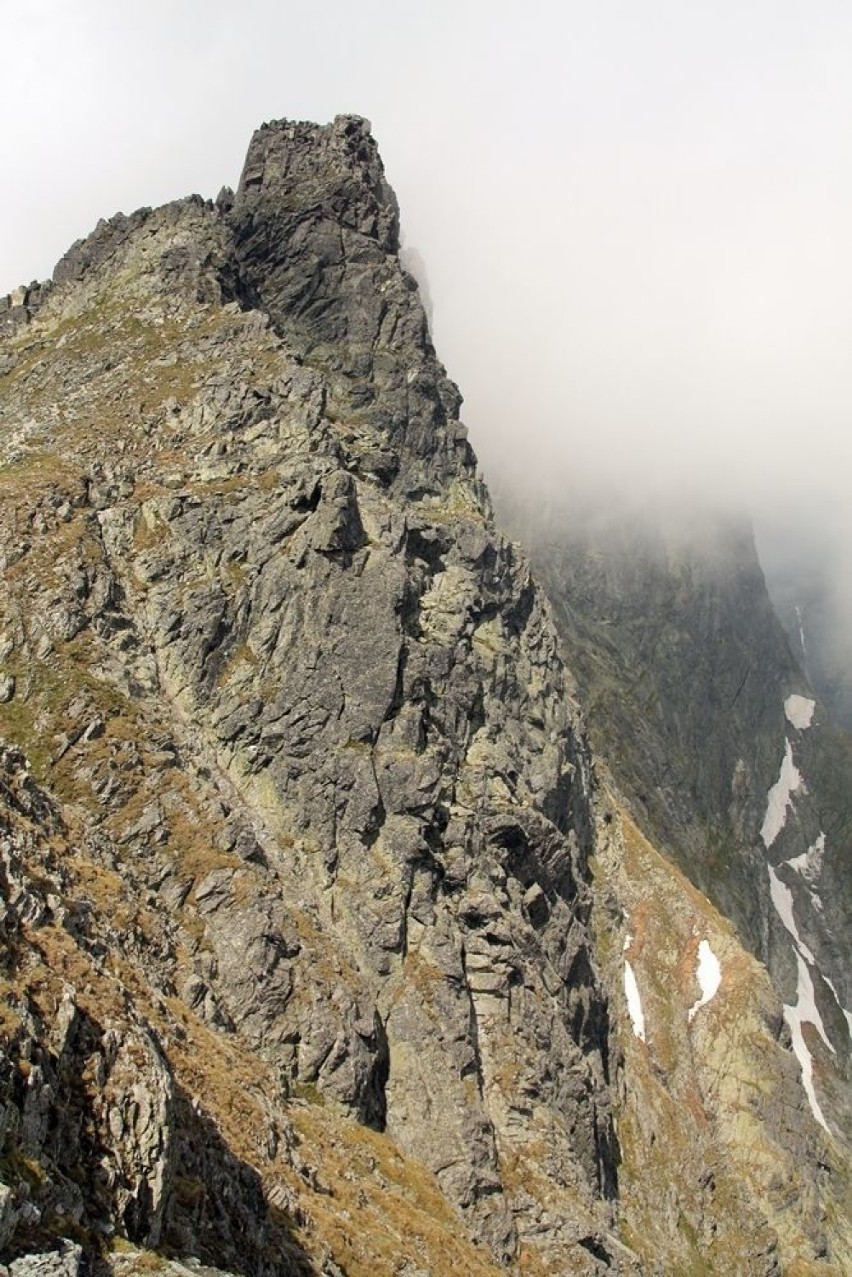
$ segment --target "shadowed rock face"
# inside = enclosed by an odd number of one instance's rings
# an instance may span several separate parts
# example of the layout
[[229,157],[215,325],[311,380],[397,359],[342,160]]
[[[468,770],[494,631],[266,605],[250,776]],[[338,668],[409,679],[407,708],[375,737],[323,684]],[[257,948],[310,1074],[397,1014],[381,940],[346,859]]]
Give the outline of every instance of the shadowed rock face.
[[[590,756],[548,608],[521,552],[498,531],[458,414],[461,399],[435,356],[415,283],[399,264],[398,212],[366,121],[343,116],[327,127],[277,121],[255,134],[238,191],[113,218],[65,255],[51,285],[26,290],[3,309],[0,360],[0,737],[23,748],[0,752],[0,851],[3,867],[3,1068],[0,1074],[0,1244],[17,1277],[78,1272],[81,1254],[121,1275],[167,1266],[178,1277],[189,1259],[246,1276],[299,1273],[582,1274],[689,1270],[710,1236],[723,1269],[751,1232],[760,1242],[742,1272],[776,1273],[778,1251],[818,1263],[844,1253],[842,1228],[818,1225],[839,1171],[809,1115],[790,1054],[776,1043],[782,1012],[765,985],[756,1017],[726,1025],[726,1053],[738,1060],[737,1087],[712,1104],[660,1047],[659,1010],[649,1006],[647,1054],[632,1057],[618,972],[625,910],[641,912],[617,815],[598,812]],[[760,1067],[769,1078],[751,1147],[762,1166],[824,1173],[806,1211],[750,1182],[750,1162],[730,1150]],[[654,871],[676,927],[665,947],[666,972],[677,972],[702,909],[648,851],[634,877]],[[650,1156],[668,1087],[683,1107],[688,1153]],[[686,1049],[686,982],[669,975],[673,1042]],[[647,1161],[667,1201],[656,1222],[641,1184]],[[732,1194],[720,1208],[702,1168],[705,1154]],[[612,1109],[627,1119],[631,1145],[622,1161]],[[701,1086],[711,1088],[717,1061],[706,1055]]]
[[368,416],[379,452],[354,448],[346,459],[351,471],[390,481],[407,496],[436,495],[462,471],[472,478],[475,461],[465,445],[465,433],[457,419],[462,398],[435,358],[415,280],[399,264],[399,211],[366,122],[355,117],[340,117],[331,128],[284,122],[265,126],[254,136],[228,221],[234,238],[230,262],[224,273],[228,285],[244,305],[261,308],[298,358],[324,371],[335,399],[334,410]]

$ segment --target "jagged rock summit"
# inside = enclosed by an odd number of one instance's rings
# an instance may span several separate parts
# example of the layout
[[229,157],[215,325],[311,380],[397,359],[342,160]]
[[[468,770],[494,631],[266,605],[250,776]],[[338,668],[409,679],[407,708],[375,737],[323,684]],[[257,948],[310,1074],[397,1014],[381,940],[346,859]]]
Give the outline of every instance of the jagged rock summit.
[[[399,215],[366,121],[346,115],[327,127],[276,121],[255,134],[238,190],[105,221],[59,263],[52,284],[21,291],[2,310],[0,361],[0,876],[3,888],[0,1247],[14,1277],[102,1268],[118,1273],[209,1267],[241,1274],[574,1274],[687,1271],[703,1253],[714,1271],[829,1273],[850,1254],[838,1198],[839,1156],[810,1118],[791,1055],[777,1042],[781,1012],[755,967],[741,976],[761,992],[751,1019],[725,1022],[726,1053],[749,1051],[732,1093],[715,1091],[706,1051],[698,1085],[670,1054],[653,1057],[655,1013],[638,1057],[619,985],[629,856],[660,878],[657,899],[679,919],[668,955],[676,966],[694,925],[724,926],[622,831],[616,808],[596,798],[590,754],[548,608],[521,552],[498,531],[459,417],[460,397],[435,355],[415,283],[399,263]],[[667,1205],[656,1216],[641,1178],[665,1092],[683,1097],[686,1144],[653,1162]],[[700,1052],[704,1024],[742,984],[731,975],[689,1042],[685,1009],[695,1000],[689,976],[672,999],[670,1040]],[[765,1073],[748,1150],[772,1168],[755,1181],[731,1149],[759,1057]],[[800,1176],[808,1194],[775,1192],[771,1175]]]

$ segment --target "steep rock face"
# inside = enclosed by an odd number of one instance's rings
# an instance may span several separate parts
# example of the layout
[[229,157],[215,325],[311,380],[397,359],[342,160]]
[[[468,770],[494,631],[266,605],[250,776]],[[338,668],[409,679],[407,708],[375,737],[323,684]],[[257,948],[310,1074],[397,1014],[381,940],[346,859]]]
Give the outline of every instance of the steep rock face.
[[[16,1277],[74,1277],[92,1262],[124,1277],[158,1268],[180,1277],[202,1265],[241,1274],[531,1274],[841,1271],[849,1256],[843,1156],[811,1117],[771,990],[712,909],[601,800],[549,610],[520,552],[497,531],[458,415],[460,399],[435,356],[414,282],[399,265],[397,209],[365,122],[345,116],[327,128],[278,122],[256,134],[238,191],[113,218],[65,255],[51,284],[20,291],[0,313],[0,738],[22,748],[0,750],[0,846],[3,892],[0,1111],[0,1258]],[[692,1015],[698,925],[724,961],[718,998]],[[621,981],[625,933],[647,1019],[646,1041],[634,1040]],[[641,886],[654,881],[657,905],[646,908]]]
[[527,536],[537,570],[550,595],[597,750],[606,758],[640,825],[736,925],[748,948],[766,962],[780,995],[815,1116],[849,1139],[850,1121],[849,945],[852,755],[847,737],[814,701],[772,608],[747,522],[698,509],[597,517],[556,505],[546,519],[513,516],[519,534]]
[[621,1234],[653,1270],[655,1261],[663,1272],[764,1274],[845,1272],[852,1260],[848,1230],[850,1194],[848,1153],[815,1122],[801,1084],[798,1063],[785,1043],[783,1008],[763,966],[743,950],[730,923],[642,835],[626,813],[613,806],[605,812],[595,863],[595,919],[599,955],[615,1012],[617,1051],[622,1054],[615,1105],[622,1160],[619,1173]]
[[[455,1274],[491,1274],[497,1270],[460,1237],[447,1204],[418,1165],[405,1161],[386,1140],[292,1095],[275,1067],[261,1061],[243,1036],[226,1032],[209,1001],[192,1012],[198,982],[180,999],[163,979],[163,954],[179,965],[181,947],[204,937],[193,911],[167,917],[127,861],[118,874],[105,863],[108,837],[65,807],[72,824],[33,780],[20,753],[4,749],[0,753],[3,968],[2,1021],[0,1247],[13,1277],[73,1277],[92,1268],[126,1275],[164,1269],[166,1254],[239,1272],[297,1275],[337,1271],[332,1254],[352,1273],[392,1271],[408,1259]],[[185,837],[181,841],[184,874],[191,864]],[[363,1228],[352,1228],[355,1211],[364,1216]],[[177,1276],[191,1269],[173,1264]]]
[[[67,978],[70,955],[77,949],[77,968],[97,983],[105,981],[103,946],[97,944],[84,901],[68,898],[70,879],[64,863],[72,854],[61,812],[35,784],[20,754],[3,748],[0,758],[4,804],[2,821],[4,964],[5,996],[2,1124],[6,1169],[17,1191],[9,1197],[2,1244],[18,1249],[49,1241],[56,1226],[70,1234],[116,1220],[129,1239],[158,1247],[173,1229],[185,1228],[174,1187],[189,1173],[190,1144],[202,1145],[210,1138],[202,1119],[189,1112],[155,1031],[125,994],[95,998],[92,982],[79,989]],[[239,1235],[226,1236],[236,1219],[223,1210],[217,1231],[216,1214],[241,1175],[236,1163],[215,1169],[216,1141],[212,1139],[204,1153],[207,1205],[204,1226],[219,1234],[216,1244],[224,1259],[235,1258],[242,1248],[257,1249],[251,1230],[265,1231],[260,1193],[245,1174]],[[287,1255],[286,1236],[276,1239]]]
[[785,630],[791,648],[811,687],[834,721],[847,732],[852,732],[852,640],[850,628],[849,570],[842,558],[850,538],[839,533],[831,537],[804,538],[797,529],[785,526],[782,510],[773,522],[765,519],[758,529],[761,561],[772,601]]
[[[109,935],[110,963],[143,971],[152,1001],[176,998],[193,1017],[258,1056],[279,1080],[273,1106],[302,1091],[330,1098],[429,1168],[469,1228],[503,1262],[590,1273],[605,1263],[617,1158],[609,1107],[607,1012],[590,953],[586,861],[592,838],[588,753],[565,691],[552,623],[521,556],[495,529],[458,416],[459,396],[435,358],[414,284],[397,260],[397,213],[365,122],[346,117],[327,128],[273,124],[255,136],[237,197],[224,192],[215,208],[196,199],[104,223],[59,264],[53,287],[22,300],[3,368],[3,675],[0,731],[26,748],[36,774],[88,833],[86,853],[105,909],[117,877],[133,902],[133,924]],[[148,1172],[130,1238],[158,1246],[172,1171]],[[170,1131],[176,1107],[165,1048],[158,1131]],[[126,1211],[84,1199],[80,1227]],[[239,1245],[217,1247],[213,1235],[203,1243],[208,1260],[234,1266]],[[42,1043],[47,1028],[33,1021],[23,1039]],[[242,1267],[259,1272],[264,1263],[254,1249]],[[167,1246],[187,1253],[176,1225]],[[31,1154],[59,1166],[47,1147]]]

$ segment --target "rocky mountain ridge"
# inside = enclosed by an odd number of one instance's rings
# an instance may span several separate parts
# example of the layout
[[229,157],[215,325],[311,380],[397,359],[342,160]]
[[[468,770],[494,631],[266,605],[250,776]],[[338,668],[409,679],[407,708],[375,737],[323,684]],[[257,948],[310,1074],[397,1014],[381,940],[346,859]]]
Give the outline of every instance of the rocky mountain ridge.
[[[696,990],[694,926],[721,935],[725,924],[643,843],[600,789],[549,608],[520,550],[498,531],[459,416],[460,396],[436,358],[415,283],[399,263],[399,215],[366,121],[343,116],[327,127],[276,121],[254,135],[238,190],[105,221],[60,262],[51,285],[24,290],[1,313],[0,392],[0,720],[4,1072],[0,1087],[0,1245],[14,1277],[98,1267],[125,1273],[200,1264],[236,1273],[572,1273],[686,1271],[839,1272],[850,1252],[842,1150],[812,1119],[773,991],[729,936],[719,995],[694,1018],[698,1057],[692,1082],[678,1066]],[[670,945],[678,992],[648,1007],[645,1040],[633,1033],[621,981],[627,951],[641,989],[657,911],[682,920]],[[704,1022],[714,1016],[736,1064],[728,1091],[711,1086]],[[670,1091],[685,1107],[669,1153],[656,1153],[654,1109]],[[659,878],[653,901],[636,899],[630,857]]]

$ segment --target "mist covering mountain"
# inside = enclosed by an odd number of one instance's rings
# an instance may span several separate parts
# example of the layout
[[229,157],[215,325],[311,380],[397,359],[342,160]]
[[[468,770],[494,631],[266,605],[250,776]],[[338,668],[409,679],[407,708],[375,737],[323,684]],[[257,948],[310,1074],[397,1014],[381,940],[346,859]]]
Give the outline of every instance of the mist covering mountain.
[[830,706],[817,701],[774,610],[747,517],[711,507],[678,503],[623,506],[617,513],[563,488],[558,498],[513,504],[507,495],[498,503],[508,524],[529,547],[536,572],[549,593],[598,755],[607,760],[639,823],[736,924],[745,944],[767,964],[795,1024],[804,983],[817,982],[815,1021],[840,1069],[835,1096],[848,1132],[850,960],[848,929],[852,840],[852,738],[835,722]]
[[13,1277],[115,1273],[366,1274],[841,1273],[850,1266],[847,739],[817,699],[770,603],[748,524],[712,512],[617,518],[592,481],[577,502],[500,500],[501,515],[532,556],[500,529],[460,417],[461,396],[436,355],[393,195],[366,120],[344,115],[328,127],[277,120],[254,133],[238,188],[110,218],[66,253],[49,283],[21,290],[0,305],[0,880],[3,890],[0,1109],[0,1258]]
[[773,603],[785,629],[792,650],[814,689],[837,722],[848,731],[852,731],[852,569],[849,558],[852,533],[845,510],[830,532],[826,532],[822,518],[817,514],[810,527],[791,530],[776,521],[765,520],[758,524],[760,557]]

